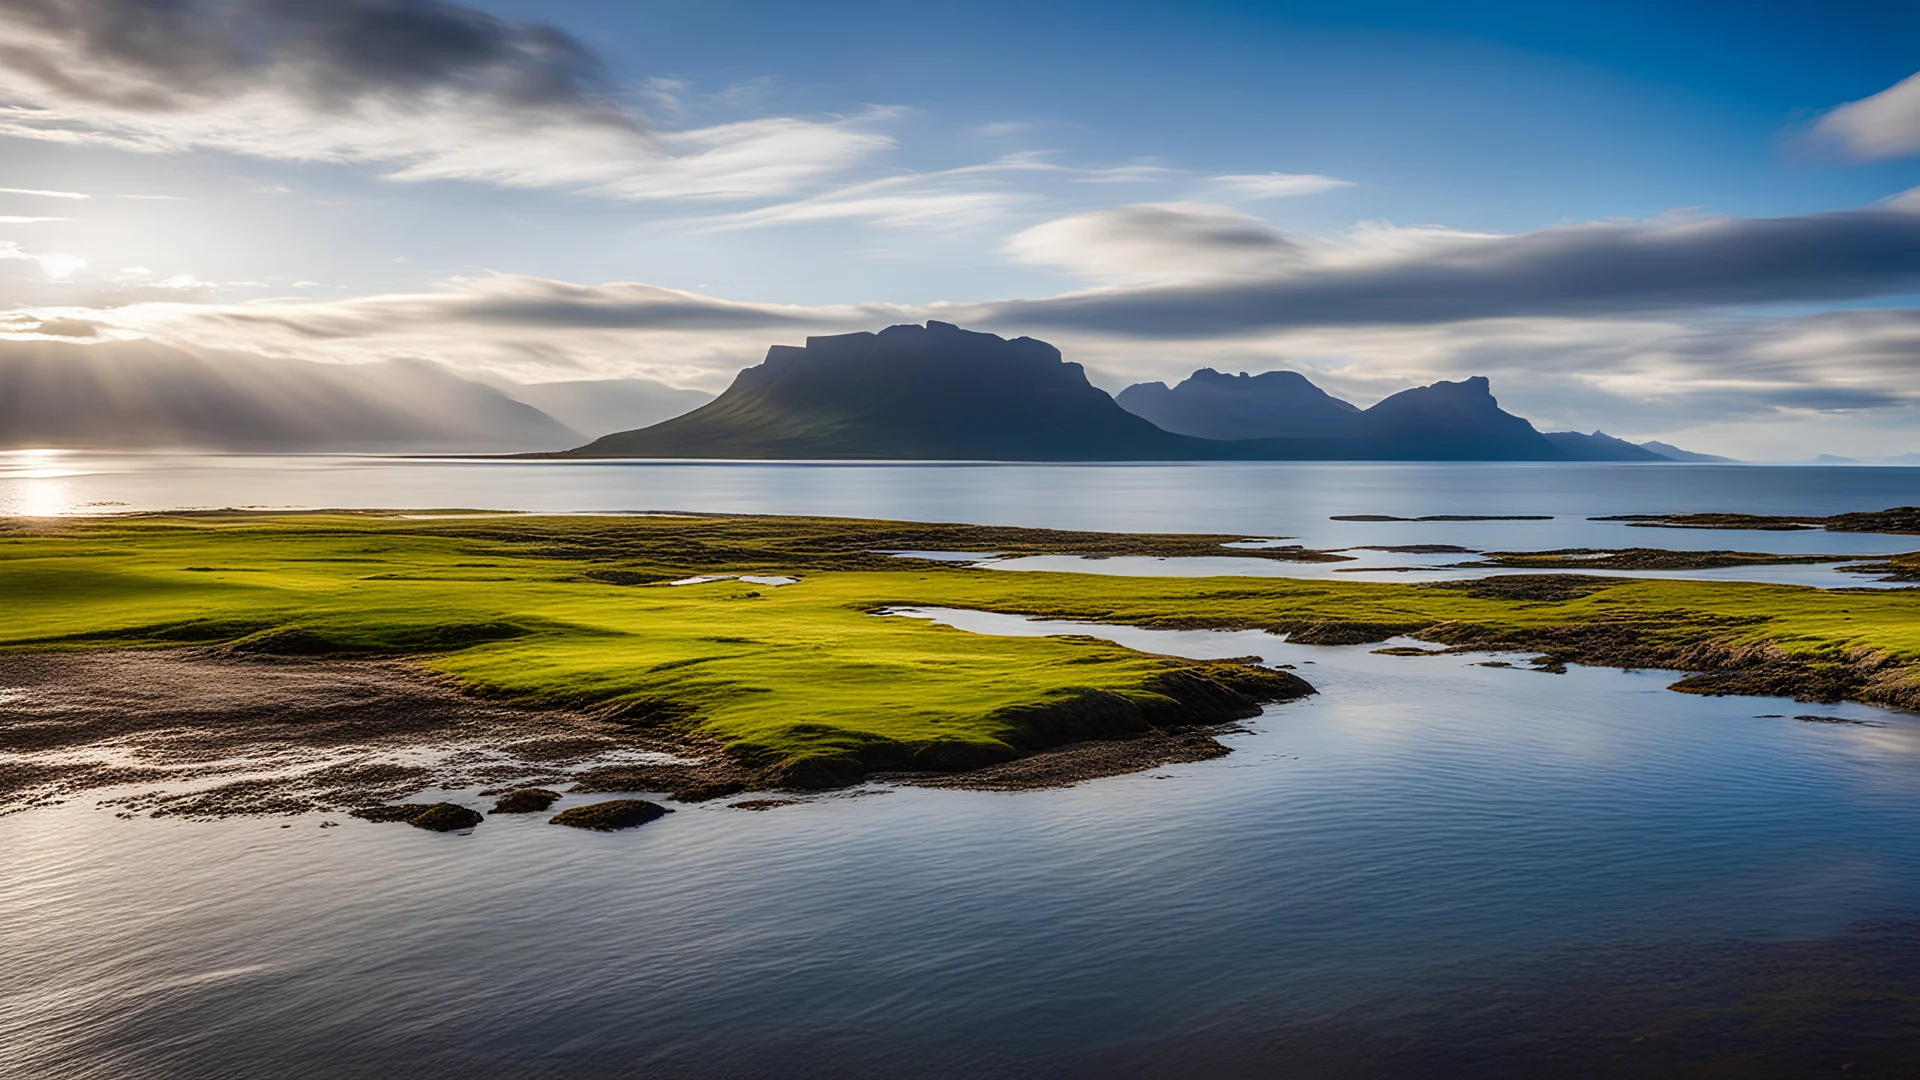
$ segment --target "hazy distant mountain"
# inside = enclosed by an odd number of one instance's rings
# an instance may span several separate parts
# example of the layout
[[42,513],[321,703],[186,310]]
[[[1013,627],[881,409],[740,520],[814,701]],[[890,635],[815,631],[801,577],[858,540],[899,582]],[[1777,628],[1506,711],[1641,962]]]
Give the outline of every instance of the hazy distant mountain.
[[1400,457],[1410,460],[1563,460],[1569,455],[1540,434],[1527,420],[1501,410],[1485,377],[1476,376],[1457,382],[1444,381],[1403,391],[1385,399],[1360,413],[1359,438],[1398,450]]
[[704,391],[679,389],[651,379],[631,378],[521,384],[495,383],[505,394],[540,410],[588,437],[650,425],[687,412],[713,400],[715,395]]
[[1288,371],[1232,376],[1201,368],[1172,389],[1159,382],[1136,384],[1123,390],[1116,400],[1124,407],[1173,431],[1202,438],[1259,441],[1238,446],[1233,456],[1288,459],[1521,460],[1586,459],[1582,454],[1567,452],[1534,429],[1526,420],[1500,410],[1484,376],[1414,388],[1394,395],[1365,410],[1327,394],[1300,373]]
[[1212,444],[1167,432],[1117,406],[1111,397],[1088,382],[1080,364],[1065,362],[1055,347],[1027,337],[1010,340],[931,321],[926,326],[900,325],[879,332],[808,338],[806,347],[772,346],[763,364],[743,370],[724,394],[692,412],[643,429],[605,436],[571,453],[576,456],[1038,460],[1189,459],[1210,456]]
[[428,361],[395,361],[358,365],[325,364],[236,354],[199,354],[146,342],[86,344],[34,341],[0,341],[0,448],[32,447],[257,451],[511,451],[565,444],[581,438],[574,430],[533,407]]
[[1699,463],[1723,463],[1736,461],[1735,459],[1709,454],[1688,451],[1664,442],[1651,440],[1637,445],[1675,461]]
[[1228,375],[1203,367],[1172,388],[1161,382],[1133,384],[1114,398],[1121,407],[1170,432],[1210,439],[1312,438],[1351,437],[1358,433],[1359,408],[1331,396],[1296,371],[1271,371],[1256,375]]
[[1594,461],[1673,461],[1677,459],[1653,449],[1648,445],[1636,444],[1607,435],[1597,430],[1589,434],[1571,431],[1543,433],[1544,437],[1567,453],[1573,460]]

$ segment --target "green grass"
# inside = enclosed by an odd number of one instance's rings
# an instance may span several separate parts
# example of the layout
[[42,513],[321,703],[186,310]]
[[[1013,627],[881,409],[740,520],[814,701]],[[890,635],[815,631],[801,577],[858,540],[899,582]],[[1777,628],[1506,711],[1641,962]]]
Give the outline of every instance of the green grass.
[[[793,518],[402,518],[367,514],[255,515],[233,514],[0,522],[0,649],[156,647],[220,643],[242,652],[421,655],[425,664],[492,695],[588,705],[713,736],[750,761],[842,756],[880,743],[1017,745],[1019,711],[1100,690],[1149,701],[1169,662],[1088,638],[993,638],[870,613],[886,605],[948,606],[1143,625],[1265,627],[1333,641],[1357,624],[1374,634],[1412,630],[1435,640],[1516,644],[1609,662],[1658,663],[1707,646],[1722,652],[1766,643],[1775,659],[1857,673],[1859,685],[1920,686],[1920,599],[1909,593],[1841,593],[1774,585],[1610,579],[1513,598],[1511,591],[1245,578],[1141,578],[964,570],[867,555],[876,546],[1006,550],[1008,530]],[[800,583],[775,589],[728,581],[669,587],[665,579],[708,572],[797,573]],[[1018,531],[1044,549],[1044,534]]]

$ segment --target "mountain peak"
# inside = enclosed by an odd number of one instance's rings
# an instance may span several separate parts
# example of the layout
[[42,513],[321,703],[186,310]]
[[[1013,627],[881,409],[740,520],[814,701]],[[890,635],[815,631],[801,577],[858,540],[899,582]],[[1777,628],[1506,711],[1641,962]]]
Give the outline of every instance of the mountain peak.
[[1347,436],[1358,410],[1349,403],[1330,396],[1297,371],[1279,370],[1253,375],[1231,375],[1201,367],[1172,389],[1160,382],[1131,385],[1115,397],[1120,406],[1169,431],[1202,438],[1232,440],[1271,438],[1334,438]]
[[1053,345],[1027,337],[1011,339],[931,321],[890,326],[880,331],[809,337],[803,347],[772,345],[763,364],[741,371],[728,391],[705,406],[652,427],[607,436],[577,452],[591,456],[792,457],[1019,460],[1184,459],[1202,455],[1204,447],[1164,431],[1118,407],[1107,394],[1090,384],[1081,365],[1065,361]]

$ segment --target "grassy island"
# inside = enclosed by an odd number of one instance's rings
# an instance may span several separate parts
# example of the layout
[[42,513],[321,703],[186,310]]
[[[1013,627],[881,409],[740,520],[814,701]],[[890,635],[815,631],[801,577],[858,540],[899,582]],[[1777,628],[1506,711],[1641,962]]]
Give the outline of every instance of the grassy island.
[[[856,779],[870,768],[973,768],[1078,738],[1108,736],[1165,722],[1234,719],[1255,703],[1309,692],[1282,671],[1148,656],[1097,639],[985,637],[875,613],[894,606],[940,606],[1149,626],[1273,629],[1305,643],[1350,644],[1405,634],[1453,646],[1535,650],[1547,664],[1572,661],[1691,671],[1675,688],[1704,693],[1766,693],[1920,708],[1920,600],[1910,591],[1837,591],[1778,585],[1535,575],[1422,585],[1253,578],[1157,578],[987,571],[881,555],[898,550],[1100,554],[1214,554],[1235,537],[1133,536],[835,519],[715,516],[556,517],[350,512],[269,515],[227,512],[0,522],[0,651],[195,649],[217,657],[364,659],[404,657],[488,700],[572,707],[642,730],[674,732],[710,741],[775,785],[820,786]],[[1324,554],[1285,548],[1233,553],[1311,559]],[[751,584],[738,575],[795,577],[793,585]]]

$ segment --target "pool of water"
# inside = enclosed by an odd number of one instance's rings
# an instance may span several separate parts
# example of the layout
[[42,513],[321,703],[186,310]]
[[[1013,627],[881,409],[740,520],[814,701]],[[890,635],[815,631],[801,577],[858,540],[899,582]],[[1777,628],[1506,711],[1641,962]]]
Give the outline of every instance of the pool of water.
[[[1269,710],[1225,739],[1233,754],[1049,792],[991,793],[873,786],[758,813],[699,803],[632,832],[602,835],[548,827],[539,815],[490,819],[468,835],[442,835],[330,816],[190,822],[121,818],[79,803],[0,817],[0,1075],[42,1077],[597,1077],[1377,1075],[1242,1055],[1256,1036],[1338,1022],[1344,1062],[1409,1014],[1443,1031],[1477,1025],[1524,980],[1588,1001],[1591,969],[1566,956],[1713,957],[1726,950],[1842,941],[1849,925],[1920,914],[1920,719],[1860,706],[1672,694],[1669,674],[1573,668],[1564,674],[1482,666],[1490,655],[1379,656],[1368,649],[1290,645],[1265,633],[1140,630],[922,610],[928,633],[1092,633],[1150,652],[1288,662],[1322,692]],[[1556,1010],[1527,1007],[1495,1024],[1490,1045],[1525,1046],[1557,1022]],[[1723,1049],[1765,1038],[1778,1026],[1735,1011],[1700,1029]],[[1404,1076],[1480,1076],[1497,1056],[1451,1065],[1431,1054]]]

